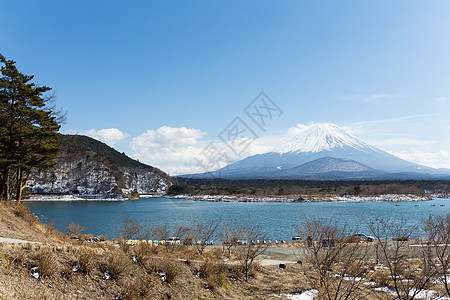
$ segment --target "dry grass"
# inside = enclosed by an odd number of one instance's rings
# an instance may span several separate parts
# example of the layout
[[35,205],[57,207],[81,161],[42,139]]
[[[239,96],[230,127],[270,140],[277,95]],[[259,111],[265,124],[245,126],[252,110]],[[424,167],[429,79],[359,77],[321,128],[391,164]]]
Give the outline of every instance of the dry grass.
[[[119,248],[105,245],[104,249],[97,247],[92,242],[81,246],[74,244],[63,246],[61,251],[54,253],[50,250],[59,246],[18,245],[8,246],[0,245],[0,253],[10,252],[10,260],[21,257],[11,262],[14,266],[10,275],[0,270],[0,281],[5,282],[5,290],[0,290],[3,295],[8,295],[7,299],[116,299],[208,299],[212,298],[225,299],[271,299],[273,293],[278,292],[274,285],[287,281],[291,284],[284,292],[293,292],[298,285],[294,279],[299,270],[289,273],[287,278],[275,266],[269,271],[263,267],[259,276],[251,281],[251,287],[241,279],[234,268],[215,259],[202,263],[194,261],[189,264],[178,261],[175,257],[177,253],[168,253],[161,251],[156,256],[152,255],[145,264],[133,263],[130,257]],[[56,262],[57,268],[37,280],[29,275],[29,269],[37,264],[37,256],[48,265],[52,262]],[[86,264],[90,272],[73,271],[74,262],[80,265]],[[108,280],[99,272],[94,270],[107,270],[113,275],[112,280]],[[89,262],[96,258],[98,269]],[[197,270],[201,270],[202,276],[196,276]],[[38,266],[43,269],[47,267]]]
[[22,218],[24,220],[30,224],[33,224],[38,222],[38,217],[31,213],[29,209],[26,205],[13,201],[9,201],[11,202],[6,202],[6,205],[10,206],[15,216]]
[[173,283],[173,282],[176,278],[180,272],[182,268],[183,267],[181,262],[180,262],[165,258],[158,258],[154,259],[151,259],[149,267],[149,271],[152,271],[157,274],[161,276],[160,277],[164,279],[163,281],[169,283]]
[[55,275],[59,272],[60,266],[57,260],[57,256],[52,252],[48,250],[44,250],[44,251],[39,252],[37,256],[37,264],[38,270],[40,275],[46,277],[44,276],[50,277]]
[[128,271],[130,267],[132,262],[130,258],[122,251],[119,249],[118,249],[107,252],[106,256],[105,267],[108,272],[113,275],[113,279],[117,279],[122,275]]
[[[276,266],[254,266],[250,272],[249,283],[245,282],[241,266],[231,257],[232,263],[223,263],[224,255],[219,247],[208,247],[203,256],[198,254],[195,247],[177,246],[171,251],[160,251],[161,247],[150,247],[144,244],[131,246],[127,255],[121,248],[113,246],[113,242],[90,243],[68,239],[66,235],[56,233],[49,239],[44,239],[47,233],[54,231],[49,227],[45,228],[41,225],[29,226],[27,222],[8,209],[7,214],[0,205],[0,232],[19,224],[14,230],[20,229],[24,236],[38,234],[42,235],[41,240],[45,244],[10,244],[0,243],[0,299],[245,299],[276,299],[273,294],[286,293],[294,294],[311,288],[299,265],[287,265],[287,269],[281,270]],[[37,280],[30,275],[30,268],[37,266],[42,276]],[[104,274],[108,270],[114,280],[108,280]],[[80,271],[73,271],[73,265],[80,265]],[[133,263],[132,254],[139,262]],[[182,262],[178,259],[188,260]]]
[[147,298],[152,290],[159,284],[156,277],[147,274],[143,274],[137,277],[131,278],[126,278],[123,283],[123,287],[120,293],[123,299],[130,299]]
[[157,250],[157,246],[153,246],[152,244],[146,243],[141,243],[139,244],[134,246],[132,250],[134,250],[132,252],[139,263],[143,263],[148,260],[151,256],[155,254]]
[[99,235],[98,238],[101,242],[108,240],[108,236],[104,235]]
[[98,258],[94,251],[84,248],[76,254],[76,264],[80,266],[80,271],[84,274],[90,274],[92,273],[98,268],[99,264]]
[[7,272],[10,266],[11,262],[11,258],[9,254],[0,252],[0,270],[4,272]]
[[230,281],[228,275],[229,271],[227,266],[221,262],[218,262],[214,260],[206,260],[200,267],[198,273],[200,274],[201,278],[205,279],[209,289],[213,291],[218,291],[219,288],[225,288],[230,285]]

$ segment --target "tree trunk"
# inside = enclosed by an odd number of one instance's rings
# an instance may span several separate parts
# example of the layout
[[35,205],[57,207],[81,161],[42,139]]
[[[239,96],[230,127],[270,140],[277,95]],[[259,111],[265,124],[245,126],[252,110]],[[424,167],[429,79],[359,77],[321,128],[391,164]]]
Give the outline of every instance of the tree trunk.
[[18,175],[19,175],[17,186],[16,200],[20,203],[22,197],[24,173],[23,169],[19,169]]
[[3,170],[3,176],[1,181],[0,190],[0,199],[7,200],[7,183],[9,172],[8,168],[5,168],[4,172]]
[[246,259],[245,264],[245,281],[248,282],[248,264]]

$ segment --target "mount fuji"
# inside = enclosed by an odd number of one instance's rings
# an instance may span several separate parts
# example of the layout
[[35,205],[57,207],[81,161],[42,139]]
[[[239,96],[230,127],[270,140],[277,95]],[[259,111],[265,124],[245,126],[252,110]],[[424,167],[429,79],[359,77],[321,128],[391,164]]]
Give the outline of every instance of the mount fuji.
[[308,126],[288,142],[272,152],[251,156],[231,164],[217,171],[190,175],[191,178],[209,178],[213,177],[242,179],[259,178],[272,178],[328,180],[365,179],[417,179],[450,178],[450,170],[442,169],[436,169],[409,162],[388,153],[376,147],[370,145],[347,133],[336,125],[329,123],[316,123]]

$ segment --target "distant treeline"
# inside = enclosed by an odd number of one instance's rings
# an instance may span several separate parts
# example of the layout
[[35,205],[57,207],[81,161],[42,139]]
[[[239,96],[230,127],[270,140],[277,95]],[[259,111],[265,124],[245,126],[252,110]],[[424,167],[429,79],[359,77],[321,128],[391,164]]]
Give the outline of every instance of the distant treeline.
[[300,180],[268,180],[264,179],[246,180],[214,179],[201,179],[177,178],[177,184],[173,185],[169,190],[169,194],[210,195],[226,195],[269,196],[310,195],[355,195],[370,196],[384,194],[410,194],[422,196],[428,193],[450,193],[450,181],[444,180],[409,180],[405,181],[397,180],[375,181],[322,181]]

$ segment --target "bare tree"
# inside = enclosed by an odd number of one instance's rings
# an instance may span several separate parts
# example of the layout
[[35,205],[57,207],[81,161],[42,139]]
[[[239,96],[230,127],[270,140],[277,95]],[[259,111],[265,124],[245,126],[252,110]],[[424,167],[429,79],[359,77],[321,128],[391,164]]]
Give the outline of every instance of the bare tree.
[[450,214],[448,213],[445,215],[430,216],[422,222],[422,229],[425,234],[426,241],[426,245],[438,262],[436,272],[439,280],[444,286],[446,293],[450,298],[450,288],[448,279],[450,275]]
[[[159,241],[165,241],[170,237],[170,233],[167,223],[156,226],[155,226],[151,229],[151,233],[158,238]],[[164,244],[166,251],[168,251],[168,249],[167,244]]]
[[189,226],[181,225],[176,225],[174,229],[174,236],[179,238],[181,243],[185,245],[189,245],[192,244],[192,231],[190,227]]
[[216,231],[217,229],[217,225],[215,222],[211,221],[212,222],[205,223],[201,223],[195,222],[192,227],[192,237],[199,253],[201,255],[203,255],[204,250],[207,246],[207,242],[212,240],[215,236]]
[[268,249],[264,247],[262,243],[257,243],[258,240],[264,240],[264,235],[259,225],[251,225],[245,222],[239,229],[237,233],[238,239],[242,241],[237,244],[235,252],[243,270],[245,275],[245,281],[248,282],[248,278],[249,272],[254,266],[254,262],[257,257],[265,252]]
[[370,220],[362,219],[374,237],[381,253],[381,258],[383,262],[389,270],[392,281],[392,287],[396,293],[399,299],[411,300],[415,298],[420,292],[428,287],[436,273],[430,254],[429,247],[424,247],[418,251],[413,251],[408,242],[418,230],[417,226],[412,224],[404,217],[393,219],[385,217],[374,217]]
[[[366,260],[371,251],[367,244],[363,244],[349,237],[349,234],[353,232],[345,226],[341,226],[334,222],[328,221],[323,221],[317,218],[305,219],[303,222],[301,226],[297,227],[298,234],[304,238],[308,243],[304,249],[304,257],[311,267],[313,272],[305,272],[313,287],[319,291],[319,298],[332,300],[354,298],[361,296],[362,291],[360,287],[362,283],[361,278],[367,275]],[[307,268],[307,263],[303,265]]]
[[174,225],[173,227],[169,227],[166,223],[153,227],[151,231],[153,235],[157,237],[161,241],[165,241],[164,246],[167,252],[169,250],[173,250],[178,246],[174,243],[168,243],[169,238],[174,237],[178,238],[183,245],[188,245],[192,243],[192,231],[189,226],[181,225]]
[[129,241],[138,238],[139,236],[142,232],[143,228],[139,223],[137,220],[131,218],[124,214],[123,216],[122,214],[122,228],[121,226],[119,230],[120,232],[119,243],[122,247],[125,252],[128,251],[129,247]]
[[227,250],[227,255],[229,259],[231,255],[231,249],[236,246],[237,246],[239,239],[239,229],[235,226],[229,223],[224,223],[222,227],[222,234],[223,245]]
[[86,229],[86,227],[79,224],[77,224],[72,221],[69,223],[67,223],[66,228],[68,234],[73,235],[79,238],[83,233]]
[[151,231],[153,235],[154,235],[160,240],[166,240],[170,235],[169,229],[167,224],[160,224],[162,225],[154,226]]

